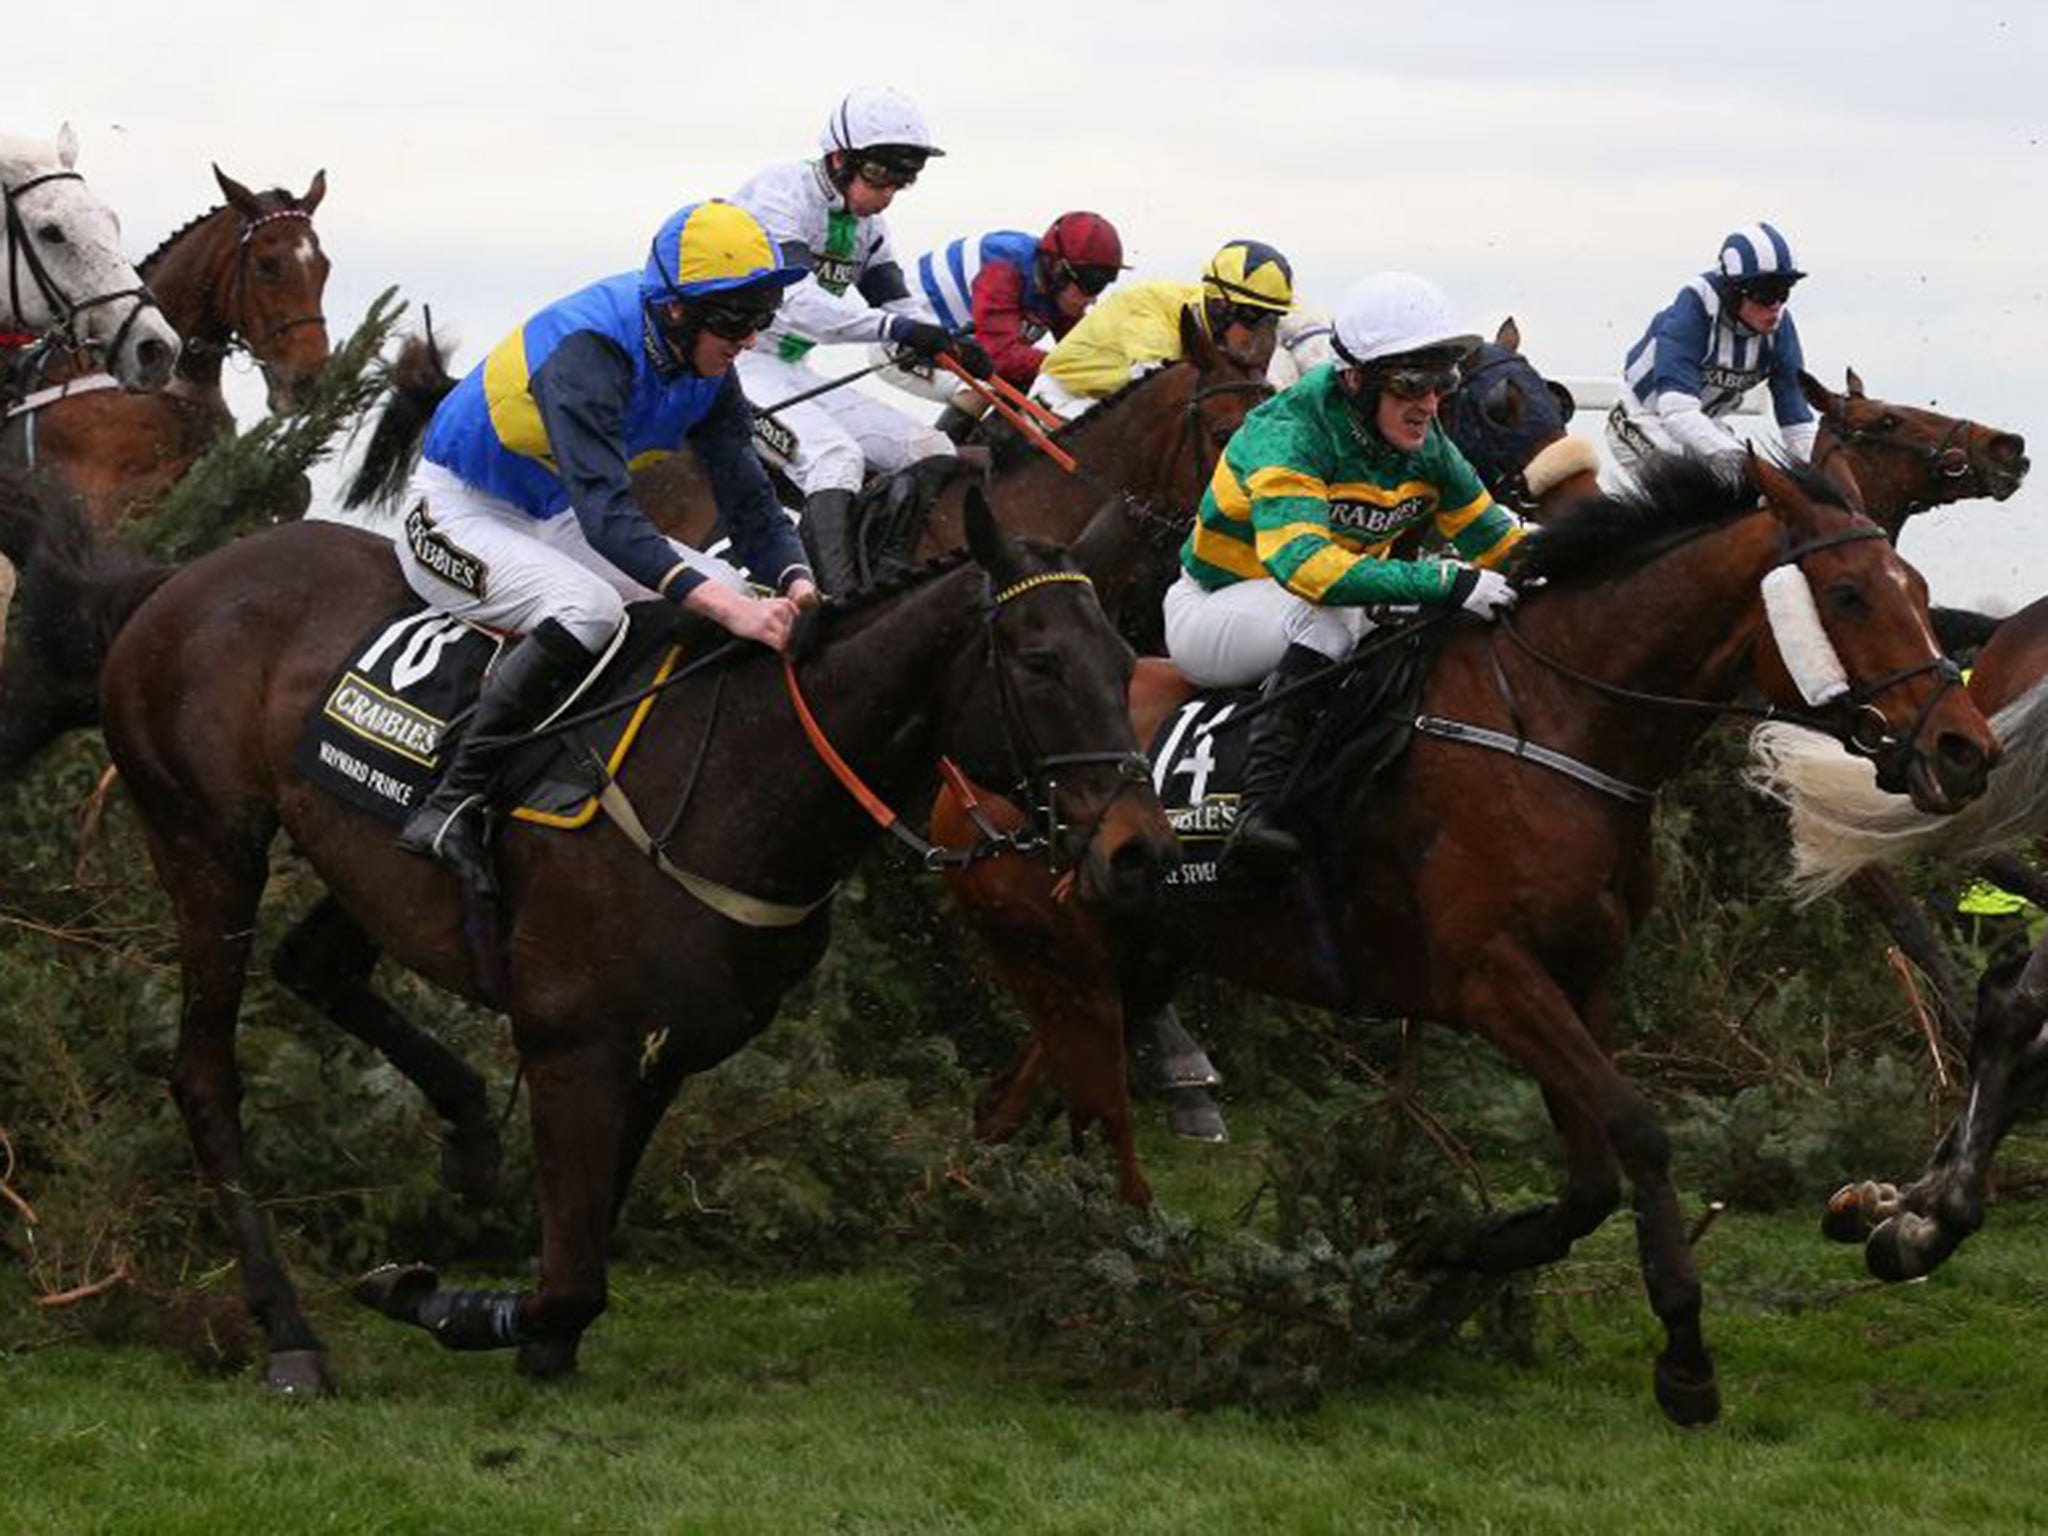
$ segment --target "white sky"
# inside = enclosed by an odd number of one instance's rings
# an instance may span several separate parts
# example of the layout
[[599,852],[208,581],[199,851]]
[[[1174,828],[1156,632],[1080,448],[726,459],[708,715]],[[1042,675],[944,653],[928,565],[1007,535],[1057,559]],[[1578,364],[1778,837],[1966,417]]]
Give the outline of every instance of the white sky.
[[[360,0],[345,8],[90,0],[90,34],[7,79],[0,128],[44,137],[73,121],[89,181],[120,213],[135,257],[217,199],[209,161],[250,185],[303,188],[323,165],[331,187],[317,224],[334,266],[327,303],[338,339],[389,282],[464,340],[462,367],[543,301],[640,260],[652,230],[675,205],[731,190],[761,165],[810,155],[823,118],[849,83],[891,83],[918,98],[947,154],[889,218],[903,255],[990,226],[1038,229],[1066,207],[1094,207],[1118,223],[1139,276],[1190,276],[1223,238],[1254,234],[1289,254],[1304,298],[1326,305],[1361,272],[1401,266],[1433,276],[1486,332],[1513,312],[1535,363],[1555,376],[1611,376],[1650,315],[1711,259],[1724,231],[1762,217],[1786,230],[1811,277],[1793,301],[1810,366],[1834,387],[1853,363],[1874,393],[2026,432],[2037,458],[2048,423],[2048,132],[2048,9],[2026,0],[1687,6],[1475,0],[1425,7],[1300,0],[1296,4],[946,5],[568,5],[509,0],[476,11]],[[2048,489],[2033,484],[2008,503],[1973,503],[1914,523],[1904,544],[1946,602],[2011,607],[2048,589]]]

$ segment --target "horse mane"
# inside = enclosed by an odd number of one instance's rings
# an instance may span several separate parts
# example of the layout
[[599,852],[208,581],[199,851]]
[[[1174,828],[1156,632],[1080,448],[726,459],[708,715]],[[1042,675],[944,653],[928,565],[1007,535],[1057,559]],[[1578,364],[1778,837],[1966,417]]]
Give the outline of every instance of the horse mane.
[[[1129,397],[1182,364],[1193,365],[1183,358],[1139,375],[1098,400],[1094,406],[1077,418],[1068,421],[1048,435],[1063,447],[1077,439]],[[991,443],[991,463],[994,470],[1007,471],[1021,460],[1040,451],[1015,431],[1006,431]]]
[[[1513,567],[1518,581],[1568,583],[1620,578],[1639,570],[1676,547],[1757,508],[1757,492],[1744,475],[1690,456],[1666,454],[1646,463],[1637,473],[1633,490],[1581,500],[1529,534],[1516,551]],[[1854,512],[1839,490],[1807,465],[1774,461],[1809,500]]]
[[[189,220],[163,239],[155,249],[137,263],[136,268],[139,275],[145,275],[151,267],[165,257],[173,246],[196,228],[222,213],[230,210],[230,205],[223,203],[214,205]],[[275,187],[257,194],[259,203],[265,204],[265,212],[272,212],[297,207],[297,196],[282,188]]]

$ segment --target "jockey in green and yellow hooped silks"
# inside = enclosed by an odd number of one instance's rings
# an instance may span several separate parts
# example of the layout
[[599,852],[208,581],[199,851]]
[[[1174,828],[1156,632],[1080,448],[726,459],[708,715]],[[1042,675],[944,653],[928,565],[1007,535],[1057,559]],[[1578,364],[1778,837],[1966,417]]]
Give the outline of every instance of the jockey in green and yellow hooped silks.
[[1179,360],[1183,350],[1181,316],[1191,311],[1206,334],[1228,353],[1248,357],[1294,303],[1293,275],[1287,259],[1272,247],[1254,239],[1231,240],[1214,255],[1196,284],[1157,280],[1125,285],[1099,302],[1048,352],[1030,392],[1034,398],[1070,420],[1151,370]]
[[[1459,362],[1480,340],[1457,320],[1448,299],[1432,283],[1411,274],[1387,271],[1363,278],[1345,296],[1335,316],[1335,359],[1252,411],[1224,450],[1182,553],[1183,575],[1165,596],[1165,631],[1170,657],[1198,686],[1242,688],[1264,678],[1269,695],[1346,657],[1370,627],[1368,604],[1461,607],[1487,620],[1513,605],[1517,593],[1497,568],[1524,531],[1518,519],[1494,502],[1436,419],[1443,399],[1459,383]],[[1323,698],[1310,688],[1268,706],[1252,721],[1242,797],[1227,854],[1281,862],[1299,856],[1300,842],[1274,819],[1275,805]],[[1452,556],[1396,559],[1391,554],[1402,535],[1425,524],[1450,544]]]
[[[817,599],[801,546],[754,451],[751,412],[732,367],[735,358],[775,317],[784,289],[805,273],[785,263],[757,220],[734,204],[713,200],[679,209],[657,231],[643,269],[604,279],[547,306],[503,341],[441,401],[428,427],[396,552],[408,585],[431,606],[480,626],[524,635],[490,670],[453,761],[401,831],[400,846],[448,863],[476,890],[492,885],[481,812],[506,747],[558,709],[594,671],[625,626],[625,603],[660,595],[701,614],[739,637],[786,648],[799,606]],[[782,597],[755,597],[732,565],[662,537],[636,504],[628,477],[632,467],[675,453],[687,440],[704,466],[737,557]]]

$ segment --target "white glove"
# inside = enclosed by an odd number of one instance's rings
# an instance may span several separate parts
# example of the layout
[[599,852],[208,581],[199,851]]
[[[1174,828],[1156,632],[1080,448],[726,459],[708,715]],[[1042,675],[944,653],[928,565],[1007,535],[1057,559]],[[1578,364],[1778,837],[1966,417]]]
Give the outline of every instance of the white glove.
[[[1463,609],[1489,622],[1516,605],[1518,590],[1497,570],[1467,568],[1455,581],[1452,589]],[[1468,576],[1472,584],[1466,586]]]

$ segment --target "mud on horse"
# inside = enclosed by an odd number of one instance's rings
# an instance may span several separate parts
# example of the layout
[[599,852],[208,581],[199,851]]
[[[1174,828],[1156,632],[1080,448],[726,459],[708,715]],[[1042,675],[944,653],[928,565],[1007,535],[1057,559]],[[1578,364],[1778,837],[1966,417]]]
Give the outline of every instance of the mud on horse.
[[[1750,684],[1878,761],[1887,779],[1929,806],[1955,806],[1980,793],[1998,746],[1932,641],[1922,584],[1882,535],[1815,476],[1751,461],[1747,483],[1729,484],[1697,464],[1676,461],[1652,471],[1639,495],[1582,503],[1524,541],[1520,576],[1544,580],[1498,628],[1458,619],[1429,676],[1420,713],[1430,721],[1384,779],[1349,801],[1324,865],[1286,886],[1175,913],[1147,938],[1147,957],[1348,1015],[1425,1019],[1477,1032],[1537,1079],[1565,1149],[1566,1185],[1554,1203],[1502,1216],[1446,1257],[1453,1266],[1496,1274],[1556,1261],[1612,1212],[1630,1181],[1646,1291],[1666,1334],[1654,1377],[1658,1402],[1679,1423],[1716,1417],[1719,1390],[1700,1324],[1700,1287],[1669,1172],[1669,1141],[1658,1113],[1607,1056],[1617,1023],[1616,968],[1653,895],[1649,807],[1654,790],[1682,767],[1695,740]],[[1100,1123],[1118,1153],[1126,1195],[1146,1199],[1123,1080],[1075,1068],[1121,1032],[1131,954],[1111,925],[1056,904],[1042,875],[1014,860],[994,860],[951,877],[954,893],[1035,1028],[1017,1064],[985,1099],[984,1132],[1002,1135],[1025,1119],[1037,1069],[1051,1069],[1078,1125]],[[1766,580],[1807,595],[1806,622],[1786,614],[1808,687],[1831,656],[1845,687],[1810,712],[1788,674],[1764,598]],[[1145,740],[1190,691],[1171,669],[1143,662],[1132,700],[1135,730]],[[957,805],[942,795],[935,831],[964,833]]]
[[[512,823],[501,840],[510,1024],[528,1088],[543,1245],[538,1286],[522,1293],[449,1290],[416,1265],[386,1269],[365,1283],[364,1298],[457,1349],[517,1347],[529,1373],[571,1370],[581,1334],[605,1307],[608,1233],[646,1143],[684,1076],[718,1063],[758,1033],[826,948],[832,892],[879,831],[801,732],[793,700],[798,677],[827,738],[890,806],[930,796],[943,752],[976,777],[1017,784],[1047,830],[1044,850],[1073,876],[1081,907],[1139,896],[1173,847],[1122,708],[1132,664],[1081,575],[1055,551],[1010,540],[983,509],[969,508],[972,557],[819,615],[816,643],[788,672],[750,647],[714,681],[661,695],[616,783],[653,824],[673,823],[670,857],[770,908],[772,923],[752,927],[689,899],[635,843],[608,826],[566,836]],[[328,1390],[327,1360],[272,1244],[244,1152],[234,1034],[254,921],[274,837],[284,831],[332,893],[285,946],[286,983],[344,1024],[379,1008],[362,961],[383,954],[459,994],[478,995],[454,877],[397,849],[384,825],[299,779],[294,764],[299,733],[348,647],[407,599],[386,541],[340,525],[299,523],[245,538],[182,569],[125,621],[106,664],[103,724],[176,913],[184,997],[171,1087],[238,1258],[243,1294],[266,1340],[268,1384],[286,1394]],[[1121,1062],[1086,1060],[1082,1071],[1121,1072]]]

